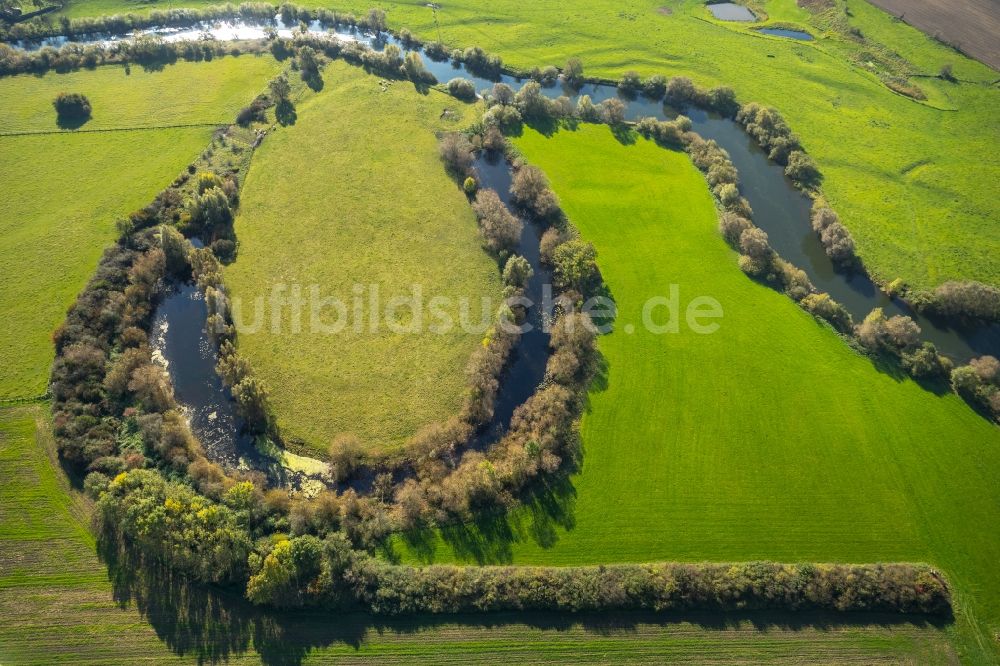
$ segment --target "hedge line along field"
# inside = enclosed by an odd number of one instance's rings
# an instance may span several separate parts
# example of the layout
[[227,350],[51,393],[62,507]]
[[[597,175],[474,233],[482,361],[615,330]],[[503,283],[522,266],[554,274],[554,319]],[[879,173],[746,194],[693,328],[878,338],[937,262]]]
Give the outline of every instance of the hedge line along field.
[[[135,66],[127,76],[121,67],[100,67],[93,71],[0,78],[0,180],[3,184],[4,204],[0,212],[0,232],[6,241],[0,248],[0,261],[6,277],[0,285],[0,308],[6,319],[0,333],[0,399],[32,397],[44,394],[53,352],[50,336],[93,271],[104,247],[115,239],[115,220],[149,203],[209,142],[215,124],[231,122],[240,107],[253,98],[280,67],[273,58],[244,56],[199,63],[181,63],[148,73]],[[94,108],[92,120],[81,129],[119,129],[105,132],[57,131],[52,99],[63,90],[86,93]],[[193,123],[203,126],[162,129],[158,126]],[[52,131],[46,134],[11,136],[11,132]]]
[[[434,322],[425,311],[419,334],[392,332],[381,313],[394,297],[410,297],[412,284],[421,286],[424,310],[432,297],[451,299],[445,310],[458,322],[460,298],[470,299],[472,321],[480,321],[480,297],[490,297],[495,311],[501,299],[497,264],[482,250],[475,220],[464,195],[446,174],[438,156],[435,130],[458,130],[471,122],[473,108],[435,90],[419,95],[411,82],[386,82],[338,60],[323,70],[324,89],[299,105],[296,124],[270,134],[258,150],[246,180],[235,230],[240,243],[239,259],[225,271],[240,321],[239,345],[268,386],[285,441],[324,453],[337,433],[351,432],[371,447],[395,447],[429,422],[446,419],[459,409],[465,385],[464,368],[483,335],[455,329],[439,334],[427,329]],[[342,332],[324,332],[311,324],[312,286],[321,298],[338,298],[347,308]],[[300,331],[293,328],[291,309],[272,310],[269,302],[275,288],[299,289],[303,300]],[[379,292],[379,330],[371,332],[371,288]],[[323,306],[321,321],[331,327],[339,317],[334,307]],[[364,317],[355,316],[354,297],[360,292]],[[399,322],[409,324],[412,310],[404,305]]]
[[[528,160],[547,172],[568,216],[598,251],[598,265],[619,309],[613,332],[599,339],[608,370],[595,384],[581,425],[582,469],[566,485],[550,488],[521,512],[392,541],[388,556],[411,562],[448,561],[567,565],[638,561],[927,561],[944,569],[956,585],[960,614],[958,633],[964,654],[973,658],[996,654],[994,635],[1000,628],[1000,537],[986,526],[1000,521],[1000,431],[950,393],[936,395],[909,380],[885,374],[784,296],[746,278],[717,230],[716,214],[704,181],[684,153],[666,151],[641,138],[625,146],[604,126],[581,125],[577,131],[561,130],[549,139],[530,129],[514,142]],[[671,284],[679,288],[680,332],[656,336],[642,326],[642,308],[649,297],[669,296]],[[701,295],[717,299],[724,311],[717,333],[694,334],[684,320],[687,304]],[[668,316],[662,307],[653,316],[660,323]]]
[[[424,39],[440,40],[452,47],[482,46],[518,68],[563,64],[571,56],[581,57],[588,75],[616,78],[631,69],[643,74],[687,75],[703,86],[731,85],[741,98],[778,107],[826,175],[824,190],[855,237],[860,254],[875,276],[889,282],[899,276],[917,288],[930,288],[950,279],[974,279],[1000,285],[1000,204],[990,183],[1000,181],[1000,118],[994,111],[1000,102],[996,71],[959,54],[861,0],[833,1],[846,29],[854,28],[885,46],[864,47],[830,29],[830,23],[797,6],[795,0],[760,1],[771,21],[802,26],[821,37],[809,43],[760,35],[742,24],[713,21],[702,0],[638,0],[624,4],[613,0],[597,0],[578,7],[554,0],[525,3],[514,0],[453,0],[433,10],[422,3],[382,1],[392,28],[406,27]],[[871,50],[902,53],[918,76],[912,79],[927,93],[929,103],[920,103],[891,91],[870,72]],[[118,0],[71,0],[67,13],[80,16],[132,10],[134,5]],[[367,0],[303,0],[303,4],[364,14],[372,3]],[[959,84],[934,78],[945,63],[952,64]],[[185,0],[186,7],[213,3]]]
[[443,663],[495,663],[498,657],[536,663],[629,661],[661,664],[664,657],[684,661],[711,654],[721,663],[743,662],[752,654],[755,663],[951,663],[955,658],[944,631],[883,616],[862,617],[852,622],[834,623],[830,617],[781,615],[660,617],[646,615],[564,618],[542,615],[516,615],[378,620],[362,615],[290,614],[264,615],[217,593],[205,594],[174,581],[161,581],[156,589],[124,585],[127,578],[112,576],[96,555],[94,539],[88,529],[89,505],[70,485],[55,460],[54,445],[47,429],[49,415],[45,404],[0,409],[0,553],[0,664],[104,663],[214,663],[224,661],[235,664],[388,663],[427,660]]

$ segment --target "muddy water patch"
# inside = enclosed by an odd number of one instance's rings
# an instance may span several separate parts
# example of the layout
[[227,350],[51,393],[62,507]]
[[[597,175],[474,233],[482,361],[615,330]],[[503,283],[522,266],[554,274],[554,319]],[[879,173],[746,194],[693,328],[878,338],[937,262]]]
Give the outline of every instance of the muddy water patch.
[[755,14],[745,6],[728,2],[709,4],[706,6],[716,19],[727,21],[746,22],[752,22],[756,20]]

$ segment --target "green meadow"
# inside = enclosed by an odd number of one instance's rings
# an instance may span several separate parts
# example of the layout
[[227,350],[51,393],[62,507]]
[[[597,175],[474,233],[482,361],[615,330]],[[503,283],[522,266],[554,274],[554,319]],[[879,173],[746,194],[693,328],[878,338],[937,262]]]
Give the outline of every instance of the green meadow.
[[[716,229],[716,213],[704,182],[685,154],[664,150],[643,139],[623,146],[605,126],[582,125],[577,131],[560,130],[551,139],[529,130],[514,142],[529,161],[546,171],[570,219],[597,248],[599,266],[619,309],[613,332],[599,340],[607,365],[606,377],[595,383],[581,426],[583,468],[565,484],[545,491],[526,510],[433,534],[419,534],[394,541],[395,555],[409,561],[503,562],[566,565],[630,561],[927,561],[946,571],[957,588],[960,645],[970,659],[996,654],[994,635],[1000,627],[1000,538],[986,527],[1000,520],[1000,432],[952,394],[935,395],[911,381],[881,372],[785,296],[747,279]],[[642,309],[648,298],[669,295],[670,284],[679,286],[680,332],[654,335],[642,325]],[[697,334],[687,327],[684,310],[693,298],[716,298],[725,312],[714,334]],[[665,308],[653,312],[655,323],[667,320]]]
[[[396,448],[425,424],[448,418],[461,407],[466,363],[484,335],[455,328],[441,333],[426,330],[432,322],[427,312],[415,323],[412,307],[400,307],[397,322],[420,326],[420,334],[394,331],[382,314],[393,298],[412,296],[412,285],[419,285],[425,307],[431,298],[451,299],[446,309],[458,323],[461,298],[469,299],[472,321],[480,321],[480,297],[491,297],[494,309],[499,306],[500,284],[497,264],[482,251],[474,217],[464,195],[446,174],[438,156],[435,131],[461,129],[471,122],[473,109],[433,89],[420,95],[409,82],[386,82],[342,62],[332,62],[324,71],[324,89],[298,105],[296,124],[276,130],[261,144],[246,180],[236,226],[240,255],[225,274],[238,312],[239,345],[267,384],[284,439],[323,453],[337,434],[351,432],[372,448]],[[302,298],[301,317],[293,321],[292,308],[274,309],[269,303],[276,287],[288,298],[297,287]],[[316,327],[312,324],[313,287],[319,298],[339,298],[347,312],[324,305]],[[378,289],[377,330],[368,324],[374,311],[371,289]],[[353,303],[359,293],[364,316],[356,317]]]
[[[45,393],[53,351],[50,336],[91,274],[104,247],[115,240],[115,220],[145,205],[206,147],[217,124],[229,123],[239,109],[257,94],[279,67],[272,57],[243,57],[203,63],[182,63],[149,73],[137,67],[127,76],[122,67],[102,67],[92,71],[0,78],[0,178],[3,182],[4,205],[0,211],[0,232],[5,240],[0,250],[5,279],[0,286],[0,309],[7,320],[0,332],[0,399],[32,397]],[[77,131],[59,131],[51,101],[62,90],[86,93],[94,108],[93,119]],[[45,134],[12,135],[21,132]],[[189,124],[197,127],[168,127]]]
[[[988,184],[1000,180],[1000,154],[996,149],[1000,118],[994,111],[1000,102],[996,72],[959,54],[860,0],[836,0],[836,6],[850,9],[849,26],[909,60],[910,67],[900,67],[928,96],[925,104],[894,93],[877,79],[862,48],[789,0],[760,1],[772,22],[805,27],[820,38],[810,43],[758,35],[742,25],[712,21],[701,0],[598,0],[575,6],[554,0],[525,3],[514,0],[454,0],[433,11],[422,3],[383,1],[392,28],[406,27],[424,39],[440,40],[453,47],[478,45],[501,56],[507,64],[522,68],[564,63],[569,57],[581,57],[587,74],[615,78],[633,68],[641,74],[688,75],[701,85],[731,85],[741,98],[778,107],[826,175],[824,190],[853,234],[868,269],[887,282],[900,276],[915,287],[930,288],[949,279],[974,279],[1000,285],[1000,205]],[[71,0],[67,12],[75,17],[161,6],[110,0]],[[364,14],[372,3],[362,0],[304,0],[302,4]],[[960,83],[948,83],[934,77],[945,63],[951,63]],[[189,0],[184,5],[196,6],[212,3]]]
[[139,585],[109,568],[96,556],[94,539],[89,530],[89,506],[56,464],[45,404],[0,409],[0,605],[0,664],[147,663],[319,664],[427,662],[496,663],[497,655],[527,663],[605,663],[610,660],[660,664],[665,657],[683,662],[710,654],[725,662],[788,663],[799,664],[901,662],[945,665],[955,659],[945,631],[881,616],[834,622],[828,617],[763,616],[731,617],[700,615],[673,618],[642,615],[564,618],[529,614],[433,618],[377,619],[361,615],[308,613],[263,614],[240,605],[238,595],[192,589],[176,579],[156,580],[155,584]]

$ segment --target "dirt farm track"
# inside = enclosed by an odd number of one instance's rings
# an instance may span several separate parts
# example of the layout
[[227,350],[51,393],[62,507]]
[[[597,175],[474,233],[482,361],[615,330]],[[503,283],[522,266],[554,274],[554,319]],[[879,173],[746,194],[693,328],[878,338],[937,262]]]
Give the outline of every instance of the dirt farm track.
[[1000,0],[868,0],[873,4],[902,19],[907,23],[959,49],[964,53],[1000,71]]

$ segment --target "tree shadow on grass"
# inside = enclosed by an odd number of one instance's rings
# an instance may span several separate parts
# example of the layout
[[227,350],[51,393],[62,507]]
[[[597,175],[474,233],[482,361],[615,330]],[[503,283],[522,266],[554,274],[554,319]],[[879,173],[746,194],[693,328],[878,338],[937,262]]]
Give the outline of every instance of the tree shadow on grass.
[[[457,632],[496,631],[522,627],[551,632],[583,631],[606,638],[629,640],[641,630],[676,631],[680,625],[689,637],[689,626],[712,631],[790,631],[905,627],[922,628],[941,628],[954,621],[950,618],[867,613],[797,612],[758,611],[735,613],[707,612],[675,612],[663,613],[624,611],[579,614],[542,612],[429,615],[389,618],[353,611],[299,610],[268,611],[248,603],[239,589],[191,584],[185,577],[127,552],[102,547],[101,554],[107,565],[115,599],[122,608],[135,608],[172,653],[206,664],[224,663],[255,651],[266,666],[299,666],[314,650],[341,647],[350,658],[372,640],[385,642],[422,633],[428,641],[443,640]],[[440,638],[428,633],[439,629],[448,629]]]
[[283,126],[287,126],[294,125],[297,120],[297,112],[292,102],[286,99],[282,99],[275,105],[275,116],[277,121]]
[[59,129],[66,130],[77,130],[91,120],[91,115],[57,115],[56,124]]

